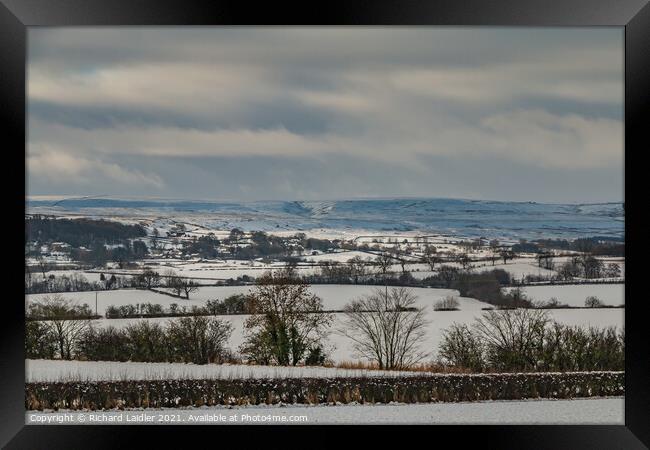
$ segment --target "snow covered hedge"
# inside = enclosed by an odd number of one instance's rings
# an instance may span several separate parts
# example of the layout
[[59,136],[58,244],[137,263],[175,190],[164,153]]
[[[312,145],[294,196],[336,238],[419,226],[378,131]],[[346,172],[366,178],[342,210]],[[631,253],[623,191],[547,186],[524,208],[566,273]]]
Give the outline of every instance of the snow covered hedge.
[[215,405],[298,403],[385,403],[394,401],[406,403],[427,402],[449,402],[491,400],[509,400],[531,398],[570,398],[596,396],[624,396],[624,372],[573,372],[569,373],[462,374],[449,374],[403,377],[327,378],[166,380],[87,382],[26,383],[26,402],[27,410],[60,409],[82,409],[149,408]]

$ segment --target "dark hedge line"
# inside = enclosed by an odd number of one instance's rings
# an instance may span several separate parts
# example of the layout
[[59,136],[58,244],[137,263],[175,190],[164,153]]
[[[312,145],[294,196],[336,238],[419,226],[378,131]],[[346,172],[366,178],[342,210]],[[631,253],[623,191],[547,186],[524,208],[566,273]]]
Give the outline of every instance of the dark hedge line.
[[325,403],[386,403],[395,401],[405,403],[428,402],[448,402],[542,398],[562,399],[595,396],[624,396],[624,372],[574,372],[570,373],[467,374],[452,374],[402,377],[317,378],[202,380],[157,380],[135,381],[27,383],[25,402],[27,410],[92,409],[152,408],[194,406],[294,403],[310,404]]

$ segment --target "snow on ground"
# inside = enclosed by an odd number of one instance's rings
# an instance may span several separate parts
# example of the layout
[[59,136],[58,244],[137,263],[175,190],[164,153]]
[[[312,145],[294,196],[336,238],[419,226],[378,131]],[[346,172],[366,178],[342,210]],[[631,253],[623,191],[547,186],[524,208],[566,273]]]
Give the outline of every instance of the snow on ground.
[[[258,261],[227,260],[219,259],[206,261],[198,259],[189,260],[170,258],[151,258],[140,262],[161,273],[171,269],[179,276],[199,279],[199,284],[209,284],[211,280],[226,280],[231,278],[235,279],[244,275],[258,277],[267,271],[281,269],[286,265],[282,262],[266,263]],[[547,277],[557,275],[557,271],[540,268],[533,257],[527,258],[515,258],[506,264],[496,261],[494,265],[489,261],[477,261],[472,263],[472,272],[488,271],[495,269],[502,269],[510,273],[512,277],[519,280],[528,275]],[[297,269],[301,276],[321,273],[318,265],[326,261],[335,261],[339,263],[345,263],[353,257],[359,257],[366,261],[371,261],[376,258],[372,253],[357,251],[339,251],[330,253],[321,253],[317,255],[303,255],[304,262],[298,264]],[[417,262],[417,254],[408,258],[410,262],[405,267],[417,280],[437,274],[438,265],[435,271],[431,271],[429,266]],[[58,276],[76,273],[83,275],[90,281],[98,281],[100,270],[88,271],[62,270],[47,273]],[[114,273],[122,275],[134,275],[141,272],[140,268],[134,269],[106,269],[101,272],[107,274]],[[624,277],[625,262],[623,258],[600,258],[605,264],[614,263],[618,265],[621,270],[621,276]],[[571,258],[558,256],[554,261],[557,267]],[[396,274],[402,273],[400,264],[395,264],[388,270]],[[454,262],[445,262],[443,265],[460,269],[461,265]],[[368,267],[368,273],[376,272],[376,268]],[[481,255],[473,254],[473,258]]]
[[[369,294],[384,287],[361,285],[312,285],[309,291],[320,297],[323,301],[324,310],[339,310],[352,300]],[[445,297],[450,295],[458,297],[458,291],[449,289],[412,288],[412,292],[417,298],[417,304],[424,307],[432,308],[435,303]],[[252,287],[244,286],[223,287],[207,286],[200,289],[198,293],[194,294],[193,298],[205,301],[209,299],[220,298],[224,298],[230,295],[240,293],[246,293],[250,291]],[[479,309],[486,306],[486,304],[470,298],[459,298],[460,305],[460,309]]]
[[97,294],[97,310],[98,314],[103,315],[109,306],[133,305],[145,303],[160,304],[166,307],[173,303],[188,306],[195,305],[199,306],[204,305],[205,301],[181,299],[151,291],[131,289],[121,289],[119,290],[97,291],[73,292],[65,292],[57,294],[36,294],[26,295],[26,301],[29,302],[37,301],[49,296],[56,295],[60,295],[65,298],[73,300],[77,303],[81,304],[85,303],[94,310],[95,306],[95,299]]
[[[84,277],[87,281],[92,282],[97,282],[101,281],[99,272],[89,272],[77,270],[55,270],[45,272],[46,279],[53,274],[55,278],[60,278],[64,276],[69,277],[75,275],[80,275]],[[31,277],[42,277],[42,273],[38,272],[33,272]]]
[[[173,266],[174,272],[179,276],[191,278],[209,278],[219,280],[236,279],[245,275],[253,277],[259,277],[269,270],[276,270],[284,268],[285,264],[265,264],[259,263],[251,264],[227,265],[225,264],[221,266],[213,264],[198,263],[196,264],[190,264]],[[310,275],[320,272],[319,266],[298,266],[297,269],[301,276]],[[164,267],[158,268],[164,271]]]
[[[624,397],[619,397],[563,400],[486,401],[482,402],[358,405],[286,405],[228,407],[224,406],[176,409],[157,409],[93,412],[98,417],[94,423],[87,412],[72,411],[44,412],[30,411],[26,413],[26,424],[42,424],[55,415],[70,415],[68,423],[97,424],[100,419],[106,424],[127,424],[125,416],[131,418],[133,424],[146,423],[137,417],[145,414],[151,417],[149,424],[276,424],[280,423],[313,424],[504,424],[624,424]],[[121,416],[121,421],[111,422]],[[51,424],[60,423],[52,420]]]
[[365,261],[370,260],[374,260],[376,257],[376,255],[367,252],[357,251],[339,251],[341,252],[323,253],[316,255],[305,255],[301,257],[307,261],[313,262],[336,261],[341,263],[345,263],[350,259],[356,257],[360,257]]
[[564,303],[572,306],[584,306],[586,297],[591,296],[596,296],[606,305],[610,305],[617,306],[625,303],[624,298],[625,284],[584,284],[582,285],[561,285],[527,286],[522,288],[527,297],[539,301],[546,301],[553,297],[557,298],[560,303]]
[[[151,269],[163,274],[168,270],[172,270],[177,276],[198,279],[199,284],[208,284],[209,280],[220,280],[235,279],[245,275],[259,278],[265,271],[283,269],[286,265],[281,262],[267,264],[256,261],[228,260],[213,260],[209,261],[156,258],[144,261]],[[320,272],[319,267],[307,264],[297,266],[300,275],[309,275]],[[102,271],[106,274],[114,273],[122,275],[135,275],[141,272],[141,269],[115,269]]]
[[[425,337],[421,347],[431,354],[426,360],[435,359],[444,331],[454,323],[470,324],[484,312],[480,308],[457,311],[435,311],[431,308],[426,308],[426,317],[429,323]],[[557,321],[568,325],[591,326],[600,327],[615,326],[622,330],[624,323],[624,309],[569,309],[549,310],[549,316]],[[335,314],[333,323],[324,344],[329,351],[331,359],[336,362],[355,360],[359,359],[349,338],[339,332],[344,324],[344,314]],[[243,325],[247,315],[220,316],[219,318],[230,321],[234,329],[227,345],[235,351],[244,341],[244,330]],[[94,321],[96,326],[107,326],[111,325],[119,328],[145,320],[165,324],[170,318],[155,318],[154,319],[115,319]]]
[[213,364],[200,365],[179,363],[110,362],[104,361],[29,360],[25,364],[26,382],[68,381],[105,381],[167,379],[232,379],[263,378],[305,378],[309,377],[322,378],[360,377],[375,376],[411,376],[422,375],[422,372],[404,371],[387,371],[356,369],[347,369],[320,367],[302,367]]
[[[434,311],[433,306],[435,302],[447,295],[457,295],[458,291],[441,289],[413,288],[414,293],[418,296],[418,304],[425,307],[426,318],[429,322],[423,344],[423,348],[430,352],[430,359],[435,358],[444,331],[454,323],[471,323],[485,312],[481,308],[490,306],[474,299],[459,297],[460,311]],[[167,306],[171,303],[176,303],[182,306],[203,305],[207,299],[224,298],[233,294],[249,292],[250,287],[244,286],[233,287],[203,287],[188,300],[180,299],[148,291],[138,290],[99,291],[98,300],[98,312],[103,313],[108,305],[118,305],[142,303],[157,303]],[[548,310],[549,317],[568,325],[593,326],[600,327],[615,326],[621,329],[624,325],[624,309],[564,309]],[[374,288],[370,286],[350,285],[313,285],[311,291],[323,299],[325,309],[334,310],[341,309],[349,300],[371,292]],[[344,314],[336,314],[325,343],[332,359],[337,362],[354,360],[358,359],[349,338],[342,335],[340,331],[344,324]],[[235,351],[244,341],[244,321],[249,316],[243,315],[219,316],[233,325],[233,331],[227,346]],[[95,326],[103,327],[112,326],[119,328],[145,320],[165,324],[170,318],[154,318],[150,319],[102,319],[91,322]],[[64,293],[65,296],[88,304],[93,309],[95,292]],[[27,295],[29,300],[41,297],[47,294]],[[581,285],[580,287],[600,287],[608,285]],[[553,286],[563,290],[569,286]]]
[[[98,312],[102,315],[109,305],[119,306],[140,303],[160,304],[166,307],[173,303],[189,307],[194,305],[201,306],[208,300],[223,299],[231,295],[248,293],[253,288],[249,286],[205,286],[199,288],[198,292],[191,294],[189,300],[145,290],[128,289],[101,291],[97,292]],[[328,310],[340,310],[351,300],[372,292],[378,287],[361,285],[312,285],[310,291],[323,299],[324,308]],[[418,305],[432,308],[434,303],[448,295],[458,296],[458,291],[446,289],[413,288],[413,292],[418,298]],[[61,293],[64,297],[72,299],[79,303],[86,303],[93,308],[95,304],[95,291],[86,292],[71,292]],[[487,305],[471,298],[459,298],[461,309],[479,309]],[[52,294],[32,294],[26,296],[28,301],[37,300]]]
[[[426,334],[422,344],[422,349],[430,353],[425,361],[435,360],[444,331],[454,323],[470,324],[484,312],[479,309],[467,309],[459,311],[435,311],[431,308],[426,308],[426,317],[429,322]],[[615,326],[622,330],[624,323],[624,309],[568,309],[548,310],[549,317],[568,325],[591,326],[598,327]],[[334,314],[334,320],[324,342],[331,359],[336,362],[351,361],[360,359],[353,348],[353,344],[350,339],[343,335],[340,331],[344,324],[344,314]],[[230,316],[219,316],[220,319],[227,320],[232,324],[233,331],[227,346],[235,352],[244,341],[244,321],[249,316],[241,315],[232,315]],[[112,326],[119,328],[145,320],[165,325],[170,318],[153,318],[151,319],[105,319],[93,321],[93,326],[103,327]]]
[[475,267],[471,270],[474,272],[478,272],[487,271],[495,269],[502,269],[508,272],[516,279],[521,279],[528,275],[539,276],[553,276],[558,274],[555,271],[542,268],[537,265],[535,259],[529,258],[517,258],[510,261],[506,264],[496,262],[493,267],[492,262],[480,262],[474,263]]

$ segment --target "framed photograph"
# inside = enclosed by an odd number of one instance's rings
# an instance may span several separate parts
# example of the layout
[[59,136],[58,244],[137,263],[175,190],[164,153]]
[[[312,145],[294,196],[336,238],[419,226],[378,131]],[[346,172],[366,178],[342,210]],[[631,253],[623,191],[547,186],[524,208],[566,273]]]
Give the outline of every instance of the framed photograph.
[[[215,431],[260,440],[270,432],[313,434],[337,425],[426,425],[457,440],[459,424],[495,448],[648,448],[648,361],[642,301],[629,294],[628,274],[638,271],[627,250],[641,237],[629,212],[629,195],[642,190],[641,156],[649,141],[643,133],[649,98],[650,8],[645,1],[571,1],[552,6],[540,1],[464,2],[460,5],[428,2],[324,5],[290,12],[272,5],[256,9],[228,2],[3,1],[0,7],[0,93],[12,173],[24,172],[24,190],[12,179],[6,183],[24,217],[24,274],[23,307],[8,296],[3,313],[2,445],[11,448],[114,447],[139,436],[164,438],[171,431],[212,439]],[[639,214],[641,202],[632,198],[632,214]],[[8,243],[20,229],[7,228]]]

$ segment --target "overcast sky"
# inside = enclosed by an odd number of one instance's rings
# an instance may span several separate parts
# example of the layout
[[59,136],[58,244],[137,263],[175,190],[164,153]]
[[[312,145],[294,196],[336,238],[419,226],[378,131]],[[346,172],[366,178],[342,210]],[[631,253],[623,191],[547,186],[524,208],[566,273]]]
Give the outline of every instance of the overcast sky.
[[562,29],[520,28],[232,28],[210,27],[160,28],[32,28],[28,28],[28,195],[97,195],[246,200],[304,200],[367,197],[442,197],[551,202],[623,201],[623,28]]

